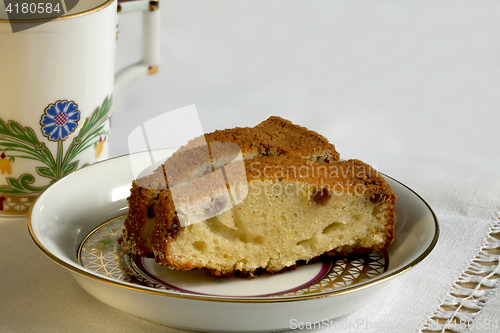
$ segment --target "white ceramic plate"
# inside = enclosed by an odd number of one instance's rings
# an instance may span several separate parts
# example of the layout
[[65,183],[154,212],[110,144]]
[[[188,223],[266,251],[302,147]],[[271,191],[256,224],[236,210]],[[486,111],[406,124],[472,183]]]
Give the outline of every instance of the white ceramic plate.
[[[136,316],[174,327],[203,331],[273,331],[289,329],[300,323],[328,322],[333,318],[339,317],[355,310],[379,296],[388,286],[389,281],[419,263],[430,253],[437,241],[439,232],[437,220],[431,209],[416,193],[390,177],[385,177],[397,195],[395,240],[385,255],[369,254],[361,257],[324,262],[301,266],[296,270],[272,276],[266,275],[253,279],[225,279],[210,277],[202,271],[178,272],[160,266],[150,259],[129,257],[122,254],[116,241],[121,232],[121,223],[127,211],[127,198],[133,175],[129,156],[122,156],[87,167],[64,178],[47,189],[32,206],[28,219],[28,226],[33,240],[46,255],[68,269],[77,282],[94,297],[111,306]],[[134,160],[149,160],[149,153],[134,154]]]

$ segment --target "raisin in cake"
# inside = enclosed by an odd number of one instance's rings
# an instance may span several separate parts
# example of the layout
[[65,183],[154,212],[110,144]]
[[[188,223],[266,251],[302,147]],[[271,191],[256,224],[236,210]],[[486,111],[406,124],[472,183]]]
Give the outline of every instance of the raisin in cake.
[[[151,175],[134,181],[129,200],[129,211],[121,241],[124,251],[155,258],[158,263],[180,270],[204,268],[212,274],[230,276],[238,272],[252,273],[262,269],[272,272],[281,271],[301,261],[307,261],[324,254],[376,251],[384,252],[393,240],[396,197],[385,180],[370,166],[358,160],[340,161],[334,147],[322,136],[277,117],[272,117],[253,128],[239,128],[214,132],[205,136],[207,144],[197,144],[195,139],[177,152]],[[223,170],[225,183],[217,179],[218,170]]]

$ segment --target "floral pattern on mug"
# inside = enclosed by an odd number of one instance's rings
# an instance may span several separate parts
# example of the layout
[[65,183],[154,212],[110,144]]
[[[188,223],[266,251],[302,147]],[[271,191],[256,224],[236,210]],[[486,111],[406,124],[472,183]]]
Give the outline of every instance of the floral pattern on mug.
[[104,137],[104,139],[101,137],[100,136],[98,143],[97,141],[94,145],[95,149],[95,156],[96,160],[101,154],[103,150],[104,144],[105,140],[106,142],[106,137]]
[[[101,106],[97,106],[91,114],[81,122],[79,130],[72,140],[65,141],[76,129],[80,120],[80,112],[75,102],[66,100],[59,100],[46,106],[41,117],[39,130],[48,140],[57,142],[56,150],[50,150],[43,141],[39,141],[38,131],[28,126],[25,127],[13,120],[4,121],[0,117],[0,173],[9,175],[13,172],[12,163],[19,158],[38,161],[38,165],[34,169],[36,173],[24,173],[19,176],[11,177],[6,177],[7,184],[0,186],[0,213],[4,214],[8,208],[11,214],[25,213],[33,200],[33,196],[44,190],[49,185],[35,186],[35,175],[50,179],[50,184],[76,170],[89,164],[88,162],[82,165],[79,155],[92,147],[99,148],[101,154],[104,141],[109,138],[109,131],[105,129],[109,122],[110,111],[112,106],[112,97],[107,95]],[[5,202],[11,202],[8,206],[1,204]]]
[[69,102],[65,100],[63,101],[58,101],[48,106],[42,116],[40,123],[42,126],[43,135],[47,137],[49,140],[54,141],[65,140],[68,136],[74,132],[80,119],[80,112],[78,109],[78,105],[71,101]]

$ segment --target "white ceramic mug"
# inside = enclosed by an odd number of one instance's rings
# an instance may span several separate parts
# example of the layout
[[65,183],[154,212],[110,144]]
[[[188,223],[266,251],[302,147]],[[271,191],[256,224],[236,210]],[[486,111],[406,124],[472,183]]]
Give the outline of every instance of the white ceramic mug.
[[[0,2],[0,215],[25,215],[35,197],[49,185],[77,169],[108,157],[110,138],[110,117],[113,111],[112,96],[127,82],[138,77],[157,73],[159,61],[159,18],[158,1],[131,1],[118,4],[117,0],[81,0],[69,11],[60,17],[11,21],[7,19],[4,3]],[[126,68],[115,76],[115,46],[117,38],[117,12],[143,11],[143,57],[141,61]],[[32,25],[29,29],[13,33],[10,24]]]

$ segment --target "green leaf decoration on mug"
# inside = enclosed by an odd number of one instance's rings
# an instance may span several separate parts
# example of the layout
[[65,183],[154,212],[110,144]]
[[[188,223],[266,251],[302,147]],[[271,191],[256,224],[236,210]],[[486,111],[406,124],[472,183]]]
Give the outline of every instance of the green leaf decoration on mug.
[[[51,141],[57,142],[57,152],[55,157],[42,141],[40,142],[34,130],[29,127],[24,127],[13,120],[5,121],[0,119],[0,169],[0,173],[10,175],[16,159],[29,159],[38,161],[43,165],[36,167],[37,174],[43,177],[51,179],[51,184],[79,168],[80,161],[76,159],[79,154],[91,147],[95,147],[97,137],[101,143],[110,134],[104,128],[109,117],[112,104],[112,96],[107,96],[101,105],[96,108],[89,117],[85,118],[78,135],[74,137],[64,154],[64,141],[74,133],[80,120],[80,112],[77,105],[74,101],[60,100],[46,107],[40,121],[42,135]],[[0,193],[7,194],[36,194],[44,190],[47,186],[37,187],[31,186],[35,180],[35,176],[28,174],[23,174],[18,178],[6,177],[8,185],[0,185]],[[82,167],[89,165],[85,163]]]
[[9,183],[9,186],[1,186],[0,192],[6,194],[25,194],[38,193],[43,191],[44,187],[33,187],[29,185],[34,182],[35,178],[29,174],[22,174],[19,179],[11,178],[7,178],[7,182]]

